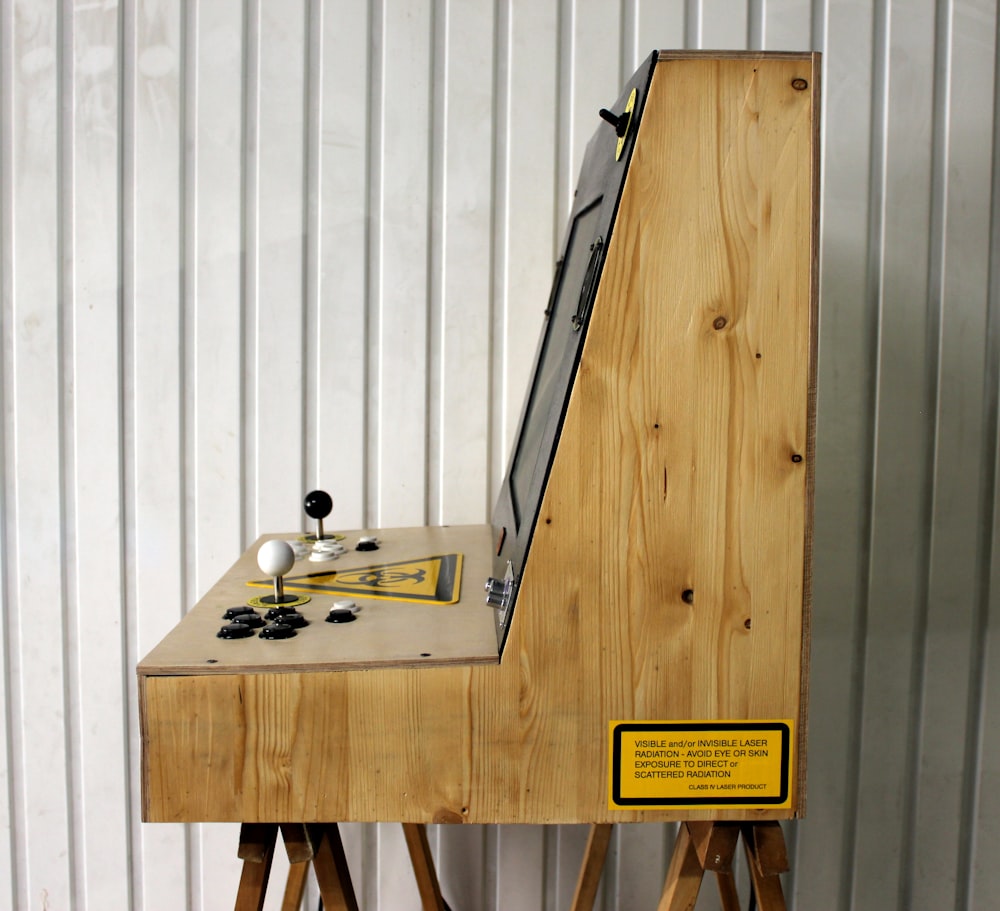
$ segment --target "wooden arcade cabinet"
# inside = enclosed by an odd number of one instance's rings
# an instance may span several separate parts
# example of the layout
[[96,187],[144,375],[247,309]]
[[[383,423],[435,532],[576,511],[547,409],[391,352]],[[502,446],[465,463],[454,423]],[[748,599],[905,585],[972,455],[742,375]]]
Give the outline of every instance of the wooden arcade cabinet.
[[717,871],[727,909],[737,907],[728,866],[742,832],[760,908],[780,908],[780,821],[804,813],[817,311],[818,58],[815,54],[659,52],[648,58],[599,122],[587,149],[510,465],[490,525],[345,532],[337,559],[316,563],[310,550],[283,574],[283,588],[306,625],[287,638],[218,638],[223,612],[269,590],[255,544],[138,666],[142,747],[143,820],[244,822],[245,894],[260,897],[279,825],[293,860],[314,862],[327,907],[356,907],[335,824],[342,821],[397,821],[406,824],[426,908],[444,907],[422,837],[425,823],[592,823],[574,908],[591,903],[612,823],[683,821],[660,908],[687,908],[706,868]]

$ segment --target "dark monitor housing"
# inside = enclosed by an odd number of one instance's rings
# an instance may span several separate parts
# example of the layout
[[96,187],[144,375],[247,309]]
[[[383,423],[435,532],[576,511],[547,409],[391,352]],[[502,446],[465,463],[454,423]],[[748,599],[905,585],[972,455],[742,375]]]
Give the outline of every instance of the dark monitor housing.
[[602,111],[603,120],[588,143],[550,295],[530,381],[505,478],[498,495],[492,519],[496,545],[492,576],[506,585],[502,603],[496,603],[498,646],[502,652],[516,602],[517,594],[575,376],[616,215],[656,58],[655,52],[642,64],[610,111]]

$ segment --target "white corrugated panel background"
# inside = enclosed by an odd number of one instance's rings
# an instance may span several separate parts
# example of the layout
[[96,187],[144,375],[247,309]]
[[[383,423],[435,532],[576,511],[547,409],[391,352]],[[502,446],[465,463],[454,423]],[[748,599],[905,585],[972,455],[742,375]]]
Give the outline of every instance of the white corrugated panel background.
[[[786,888],[796,909],[992,909],[1000,888],[1000,647],[997,476],[1000,357],[997,10],[993,0],[381,0],[0,0],[0,266],[2,377],[0,560],[3,647],[0,651],[0,909],[196,911],[232,905],[238,873],[235,827],[140,824],[135,664],[259,532],[300,527],[302,493],[319,485],[333,492],[339,527],[485,521],[505,466],[583,145],[637,63],[656,47],[819,49],[824,55],[822,303],[809,817],[787,830],[794,860]],[[455,911],[567,908],[587,830],[582,827],[443,827],[431,829],[445,894]],[[602,898],[605,911],[656,907],[672,834],[666,826],[623,826],[614,837]],[[398,826],[345,826],[353,872],[366,910],[419,907]],[[710,883],[699,907],[716,907]]]

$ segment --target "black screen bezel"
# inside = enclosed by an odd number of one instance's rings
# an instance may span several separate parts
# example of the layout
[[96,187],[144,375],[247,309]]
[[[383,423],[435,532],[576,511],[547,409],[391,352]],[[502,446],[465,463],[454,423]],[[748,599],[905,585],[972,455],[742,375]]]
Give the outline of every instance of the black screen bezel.
[[[629,81],[612,110],[622,112],[633,90],[637,92],[629,129],[619,156],[617,131],[608,123],[600,124],[588,144],[553,281],[549,302],[506,474],[498,495],[492,518],[496,548],[493,559],[493,578],[510,581],[508,603],[496,613],[498,648],[502,656],[531,542],[586,335],[603,268],[603,254],[610,244],[614,221],[657,56],[654,51]],[[541,367],[554,352],[550,348],[554,319],[569,318],[569,310],[578,321],[561,351],[556,391],[545,408],[545,422],[524,496],[516,499],[512,487],[512,470],[518,459],[529,459],[533,456],[524,449],[525,424],[530,414]],[[565,286],[565,264],[571,250],[585,244],[588,249],[599,240],[598,250],[576,289]],[[577,226],[592,209],[598,212],[590,237],[584,238]],[[577,306],[564,306],[567,301],[579,302]]]

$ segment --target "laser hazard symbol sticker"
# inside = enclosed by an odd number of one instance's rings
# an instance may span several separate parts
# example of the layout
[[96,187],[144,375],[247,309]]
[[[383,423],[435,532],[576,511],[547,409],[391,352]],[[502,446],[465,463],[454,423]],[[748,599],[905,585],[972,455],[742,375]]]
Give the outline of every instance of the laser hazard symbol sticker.
[[623,721],[610,723],[609,804],[610,809],[662,809],[699,806],[757,808],[783,808],[791,806],[789,779],[792,756],[792,720],[775,721],[647,722]]
[[[452,553],[338,571],[326,570],[300,575],[286,575],[283,581],[285,592],[324,595],[348,595],[354,597],[446,605],[459,601],[462,563],[462,554]],[[257,587],[269,588],[273,583],[269,580],[253,580],[247,584]]]

